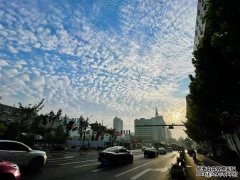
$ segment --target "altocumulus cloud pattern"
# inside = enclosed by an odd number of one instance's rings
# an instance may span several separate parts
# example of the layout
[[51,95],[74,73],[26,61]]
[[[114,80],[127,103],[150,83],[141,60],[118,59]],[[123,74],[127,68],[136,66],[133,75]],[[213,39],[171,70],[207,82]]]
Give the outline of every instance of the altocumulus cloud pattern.
[[45,0],[28,1],[24,0],[0,0],[0,77],[2,102],[12,105],[21,102],[25,104],[38,102],[45,97],[45,110],[62,108],[65,113],[74,116],[87,112],[94,114],[97,120],[104,119],[110,122],[114,116],[119,116],[131,125],[134,118],[153,116],[155,106],[158,107],[165,118],[172,122],[172,112],[178,113],[181,117],[185,117],[185,97],[188,92],[188,74],[193,72],[193,67],[191,63],[196,13],[197,0],[104,0],[55,1]]

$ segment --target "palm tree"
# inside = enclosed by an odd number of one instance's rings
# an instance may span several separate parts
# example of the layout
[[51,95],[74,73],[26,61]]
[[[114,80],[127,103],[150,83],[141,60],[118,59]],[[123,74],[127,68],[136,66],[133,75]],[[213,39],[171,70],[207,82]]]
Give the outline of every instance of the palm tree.
[[[96,121],[95,123],[90,124],[92,131],[93,129],[93,134],[96,134],[95,139],[97,142],[99,138],[99,137],[104,135],[105,131],[106,131],[106,127],[102,125]],[[94,139],[93,137],[92,139]]]

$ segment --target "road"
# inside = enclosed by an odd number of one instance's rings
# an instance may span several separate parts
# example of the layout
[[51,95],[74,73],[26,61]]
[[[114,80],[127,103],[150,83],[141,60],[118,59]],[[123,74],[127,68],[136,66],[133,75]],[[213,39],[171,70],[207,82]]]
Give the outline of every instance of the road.
[[105,180],[122,179],[141,180],[146,179],[150,180],[159,179],[163,180],[166,179],[170,179],[169,170],[172,164],[176,162],[177,152],[173,152],[165,155],[160,155],[156,158],[144,158],[142,153],[138,154],[134,154],[134,160],[132,164],[128,164],[114,167],[101,165],[97,160],[97,154],[79,155],[62,157],[58,158],[52,158],[47,161],[47,163],[42,172],[35,174],[26,174],[23,179],[30,180],[69,180],[77,180],[82,179],[86,180],[101,179]]

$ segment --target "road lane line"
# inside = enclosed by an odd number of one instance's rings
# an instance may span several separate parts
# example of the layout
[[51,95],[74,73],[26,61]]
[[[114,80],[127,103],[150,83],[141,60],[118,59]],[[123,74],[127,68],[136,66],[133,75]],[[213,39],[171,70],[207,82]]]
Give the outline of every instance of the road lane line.
[[136,180],[137,179],[146,173],[152,170],[153,169],[148,168],[150,169],[145,169],[145,170],[135,175],[135,176],[129,179],[133,180]]
[[106,167],[105,169],[103,168],[101,169],[96,169],[91,171],[94,172],[99,172],[107,169]]
[[83,167],[95,165],[100,163],[92,163],[94,164],[90,164],[78,166],[77,166],[73,168],[78,168]]
[[135,170],[150,163],[154,161],[154,160],[151,161],[136,167],[132,169],[119,174],[114,177],[118,177],[127,173]]
[[168,168],[166,167],[162,168],[158,168],[150,170],[153,171],[160,172],[158,171],[163,172],[168,171]]
[[59,164],[57,164],[62,166],[65,165],[75,164],[79,163],[93,161],[97,161],[95,160],[88,160],[84,161],[79,161],[66,163]]
[[137,174],[131,178],[129,179],[134,180],[135,180],[142,176],[148,172],[150,171],[159,172],[164,173],[162,172],[168,171],[168,168],[166,167],[164,168],[154,168],[156,169],[152,168],[149,168]]

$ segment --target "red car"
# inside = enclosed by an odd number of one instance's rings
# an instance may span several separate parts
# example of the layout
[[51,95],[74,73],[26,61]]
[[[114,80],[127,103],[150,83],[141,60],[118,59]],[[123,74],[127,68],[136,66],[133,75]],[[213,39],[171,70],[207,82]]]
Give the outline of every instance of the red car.
[[20,180],[21,178],[21,174],[19,168],[16,164],[10,162],[4,161],[0,161],[0,175],[1,179],[8,180]]

